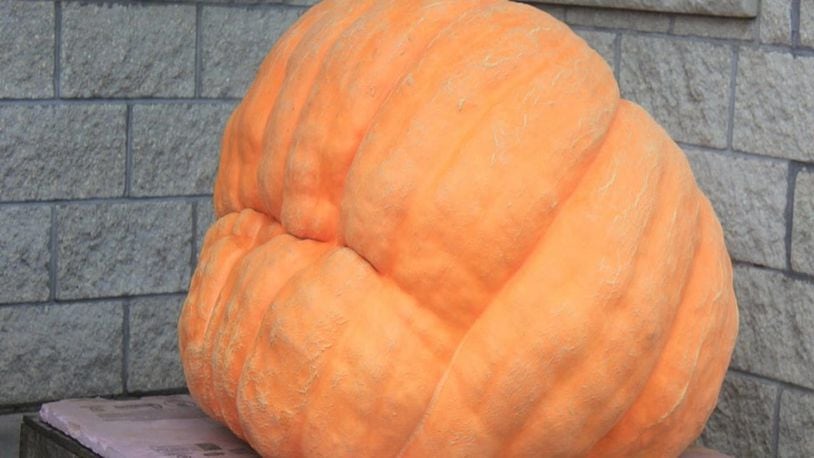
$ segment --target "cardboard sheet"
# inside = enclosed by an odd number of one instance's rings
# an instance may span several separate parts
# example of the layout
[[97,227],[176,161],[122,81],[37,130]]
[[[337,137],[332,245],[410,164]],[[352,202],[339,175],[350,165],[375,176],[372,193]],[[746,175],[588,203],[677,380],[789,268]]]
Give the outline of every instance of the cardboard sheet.
[[105,458],[154,458],[259,457],[247,444],[236,437],[225,427],[206,416],[188,395],[146,397],[135,400],[71,399],[44,404],[39,413],[41,419]]

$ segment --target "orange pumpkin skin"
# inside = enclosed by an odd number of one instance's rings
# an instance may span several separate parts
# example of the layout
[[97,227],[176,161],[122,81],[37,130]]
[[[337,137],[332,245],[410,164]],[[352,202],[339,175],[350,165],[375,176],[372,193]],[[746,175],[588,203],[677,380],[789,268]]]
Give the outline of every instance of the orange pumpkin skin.
[[255,82],[227,124],[214,198],[218,220],[208,231],[179,324],[180,351],[190,391],[204,409],[267,456],[676,456],[698,435],[714,405],[734,345],[738,321],[729,260],[716,216],[696,185],[683,153],[641,108],[619,98],[617,86],[605,62],[564,25],[531,7],[498,0],[327,0],[311,8],[280,40],[261,66]]

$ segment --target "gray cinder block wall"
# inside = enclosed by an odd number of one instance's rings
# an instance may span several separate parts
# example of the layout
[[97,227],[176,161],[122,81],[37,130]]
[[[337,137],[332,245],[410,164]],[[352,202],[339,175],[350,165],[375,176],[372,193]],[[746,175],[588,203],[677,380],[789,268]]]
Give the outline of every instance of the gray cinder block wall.
[[[217,162],[219,137],[228,116],[253,77],[257,65],[279,35],[313,2],[204,0],[98,2],[2,0],[0,8],[0,415],[32,410],[42,401],[77,396],[136,394],[184,390],[177,356],[175,324],[205,228],[212,222],[211,189]],[[644,105],[686,151],[699,182],[712,201],[722,221],[735,267],[735,284],[741,312],[740,338],[718,405],[702,438],[704,444],[738,456],[814,457],[814,0],[763,0],[756,20],[539,4],[535,5],[571,25],[614,68],[624,96]]]

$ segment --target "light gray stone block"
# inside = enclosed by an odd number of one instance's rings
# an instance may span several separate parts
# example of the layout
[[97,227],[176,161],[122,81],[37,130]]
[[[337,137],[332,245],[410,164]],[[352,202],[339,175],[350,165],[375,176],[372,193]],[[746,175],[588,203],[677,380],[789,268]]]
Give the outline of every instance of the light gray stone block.
[[214,7],[204,7],[202,22],[202,92],[207,97],[242,97],[253,80],[260,64],[281,34],[305,11],[298,8],[272,8],[260,9]]
[[109,204],[77,204],[60,206],[57,211],[58,241],[57,297],[62,299],[112,296],[151,293],[172,293],[185,291],[189,282],[192,231],[191,204],[184,202],[134,202]]
[[31,2],[12,0],[0,1],[0,76],[0,98],[38,98],[53,97],[54,93],[54,4],[49,2]]
[[234,108],[234,104],[158,104],[134,106],[132,113],[132,147],[133,163],[131,191],[133,195],[157,196],[212,193],[220,152],[220,143],[227,119]]
[[128,392],[142,392],[186,387],[178,349],[177,324],[184,296],[168,296],[132,299],[129,306],[128,384]]
[[814,0],[801,0],[800,5],[800,41],[801,45],[809,47],[814,47]]
[[791,458],[798,457],[814,457],[814,394],[787,389],[781,395],[778,447],[778,456]]
[[760,30],[759,37],[761,42],[775,44],[791,44],[791,10],[792,0],[761,0],[760,5],[759,26]]
[[69,1],[63,5],[62,46],[62,95],[69,97],[190,97],[194,95],[195,53],[195,6],[189,5],[89,4]]
[[122,387],[122,331],[123,315],[121,303],[115,301],[105,302],[52,305],[25,305],[0,308],[0,365],[3,369],[3,375],[0,379],[0,404],[30,403],[60,398],[121,393]]
[[730,18],[726,18],[707,16],[683,15],[679,15],[675,17],[673,29],[673,33],[679,35],[690,35],[703,37],[724,38],[746,40],[750,40],[754,39],[756,34],[758,21],[754,19]]
[[705,446],[726,454],[739,457],[765,457],[772,456],[772,429],[775,403],[778,393],[778,386],[735,374],[729,372],[720,391],[717,405],[710,418],[702,435],[702,439]]
[[574,25],[588,26],[657,32],[667,32],[669,28],[669,16],[662,14],[638,11],[630,11],[607,9],[600,9],[576,7],[566,9],[566,23]]
[[197,251],[196,256],[199,255],[202,248],[205,236],[207,231],[215,221],[214,210],[211,199],[199,200],[196,204],[197,206],[196,213],[197,211],[196,232],[196,243]]
[[814,96],[814,57],[794,57],[789,54],[742,48],[739,58],[734,119],[733,145],[736,149],[756,153],[805,161],[814,161]]
[[739,334],[732,361],[732,367],[814,389],[814,306],[814,284],[773,271],[753,267],[739,266],[735,270],[735,290],[738,301],[740,316]]
[[759,0],[629,0],[540,0],[541,3],[590,6],[606,8],[619,8],[633,10],[638,10],[700,14],[740,17],[753,17],[757,14]]
[[622,38],[620,85],[624,97],[640,104],[677,140],[711,147],[725,147],[727,142],[727,125],[731,68],[733,55],[729,47],[702,42],[627,35]]
[[803,170],[798,173],[796,180],[793,214],[791,249],[791,268],[796,271],[814,274],[814,172]]
[[51,210],[47,207],[6,206],[0,208],[0,270],[0,303],[7,303],[48,300],[50,276],[49,271],[50,256],[49,251],[49,241],[51,222]]
[[42,200],[116,196],[122,194],[124,189],[125,142],[126,134],[124,106],[82,105],[62,105],[58,106],[0,106],[0,197],[0,201]]
[[688,148],[686,152],[698,184],[712,203],[723,227],[728,250],[733,259],[782,269],[786,267],[786,249],[785,240],[786,232],[785,211],[787,204],[787,184],[788,164],[784,161],[750,157],[734,154],[725,154]]
[[611,68],[614,69],[614,43],[616,38],[616,34],[607,32],[580,30],[575,30],[575,32],[587,42],[589,46],[599,53],[606,61]]

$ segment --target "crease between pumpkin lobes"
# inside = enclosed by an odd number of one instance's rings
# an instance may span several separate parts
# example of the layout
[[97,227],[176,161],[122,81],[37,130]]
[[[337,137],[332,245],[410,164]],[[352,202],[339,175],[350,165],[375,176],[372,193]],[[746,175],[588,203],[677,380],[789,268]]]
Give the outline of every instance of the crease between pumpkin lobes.
[[[179,325],[180,350],[192,393],[209,413],[225,421],[239,434],[244,433],[251,444],[264,454],[352,455],[364,450],[370,455],[413,453],[426,443],[445,446],[450,453],[464,453],[473,444],[492,447],[494,431],[506,428],[505,416],[473,415],[467,410],[472,403],[501,406],[512,413],[539,393],[539,384],[522,378],[513,381],[512,392],[526,392],[527,400],[515,399],[509,391],[482,400],[476,395],[481,387],[453,381],[481,373],[480,352],[469,350],[469,343],[487,344],[490,337],[477,337],[479,327],[496,326],[497,336],[520,345],[533,345],[510,339],[530,323],[540,328],[542,334],[554,331],[539,322],[552,312],[529,300],[539,285],[531,286],[546,276],[533,278],[516,287],[520,291],[515,303],[531,313],[526,321],[494,316],[501,308],[491,304],[472,326],[451,325],[442,299],[461,304],[454,291],[443,291],[443,282],[457,284],[461,290],[502,277],[496,284],[503,291],[528,269],[529,253],[540,251],[540,243],[553,244],[552,228],[562,233],[563,217],[547,220],[552,211],[562,206],[563,183],[573,182],[575,164],[586,164],[583,159],[563,164],[553,159],[591,149],[604,136],[613,111],[587,107],[607,96],[595,85],[603,74],[615,93],[615,84],[601,59],[585,49],[577,56],[562,56],[551,63],[573,73],[556,72],[547,78],[539,78],[539,88],[528,90],[545,107],[520,110],[518,102],[505,102],[489,118],[494,141],[489,167],[466,168],[468,162],[490,153],[481,139],[447,170],[435,174],[439,186],[422,185],[426,195],[394,213],[401,223],[400,229],[380,238],[397,245],[375,244],[396,189],[386,188],[410,170],[410,158],[434,141],[433,135],[421,139],[420,120],[439,122],[423,109],[410,115],[416,119],[404,123],[407,111],[399,111],[406,100],[426,100],[427,92],[414,94],[415,83],[423,84],[430,78],[414,71],[401,80],[379,108],[368,111],[372,121],[352,161],[340,160],[341,167],[350,167],[348,178],[336,180],[342,171],[313,173],[330,186],[347,188],[338,200],[336,192],[321,196],[330,211],[340,202],[340,223],[337,247],[328,242],[320,251],[324,255],[297,259],[303,263],[288,269],[289,281],[280,280],[279,294],[268,291],[265,299],[253,295],[266,272],[253,261],[265,245],[269,262],[276,258],[276,248],[245,236],[228,236],[228,227],[239,220],[275,225],[269,217],[245,208],[258,205],[280,220],[289,234],[294,226],[300,234],[328,240],[323,223],[308,223],[309,210],[321,205],[309,176],[316,169],[333,166],[313,164],[314,155],[349,147],[323,149],[332,129],[338,129],[341,122],[321,133],[306,150],[283,148],[288,157],[281,182],[279,165],[273,175],[260,163],[270,154],[253,151],[259,131],[267,138],[259,143],[268,148],[270,139],[284,144],[290,140],[269,138],[271,128],[279,128],[273,110],[279,110],[277,95],[271,87],[282,81],[283,73],[293,74],[286,58],[276,60],[274,51],[261,68],[261,73],[244,101],[230,120],[214,197],[220,221],[209,232]],[[601,456],[622,456],[636,449],[675,455],[696,433],[712,406],[727,362],[737,326],[734,296],[731,294],[731,270],[726,265],[714,279],[699,286],[701,299],[704,292],[718,289],[717,302],[698,305],[689,312],[680,307],[673,324],[671,319],[655,324],[662,331],[656,338],[666,343],[661,357],[650,365],[655,368],[623,404],[607,414],[618,421],[570,432],[585,435],[584,444],[568,449],[568,444],[541,427],[538,409],[524,420],[521,435],[518,430],[511,431],[515,437],[496,451],[559,451],[551,456],[602,451]],[[281,41],[281,54],[309,49],[297,36],[321,21],[343,16],[347,12],[334,10],[344,2],[325,2],[310,10]],[[502,15],[537,15],[539,30],[526,26],[529,33],[556,31],[548,39],[580,41],[562,26],[540,12],[516,5],[486,6],[498,19]],[[720,230],[705,201],[701,219],[708,249],[698,254],[727,263]],[[533,133],[513,133],[518,138],[513,150],[498,148],[511,143],[510,127],[520,125],[520,115],[540,115],[550,123],[531,122],[532,129],[554,134],[570,127],[576,133],[566,138],[533,138]],[[694,387],[685,401],[670,404],[673,414],[664,419],[648,420],[652,407],[659,405],[659,389],[669,391],[672,386]],[[679,370],[680,364],[692,360],[676,349],[700,340],[702,347],[716,344],[724,349]],[[255,338],[250,325],[241,338],[242,327],[232,318],[248,303],[253,317],[261,313],[265,301],[268,308]],[[291,129],[296,138],[305,137],[319,125],[307,107],[298,108],[305,119],[298,119]],[[482,186],[469,189],[483,218],[473,225],[467,202],[454,191],[466,188],[466,178]],[[664,139],[665,144],[650,151],[651,154],[681,154],[658,127],[631,127]],[[436,116],[456,116],[444,113],[444,108],[477,109],[477,97],[438,104]],[[260,189],[266,184],[284,183],[279,205]],[[652,295],[671,285],[681,290],[689,280],[669,278],[649,289]],[[433,49],[444,46],[441,34],[432,39],[417,67],[433,59]],[[546,402],[546,407],[566,402],[566,407],[554,411],[563,413],[582,399],[565,395]],[[544,97],[547,83],[556,84],[563,76],[574,86]],[[664,168],[664,173],[690,176],[686,161]],[[708,323],[706,337],[682,330],[685,325]],[[693,254],[692,244],[682,244],[671,253],[685,259]],[[664,381],[663,373],[678,373],[689,381],[683,385]],[[523,212],[523,197],[541,192],[531,206],[531,215]],[[451,408],[426,407],[432,392]],[[493,425],[486,430],[466,427],[468,420],[479,420]],[[469,413],[462,422],[453,422],[458,430],[443,430],[461,411]],[[482,172],[501,166],[513,174],[491,176]],[[456,402],[456,392],[449,387],[458,386],[469,402]],[[511,253],[512,241],[522,245],[510,260],[500,256]],[[257,101],[272,94],[274,108],[264,106]],[[501,183],[520,198],[513,198],[509,190],[498,198],[501,188],[488,185]],[[522,172],[537,172],[541,183],[533,183]],[[432,258],[432,249],[443,257],[443,248],[456,247],[446,252],[457,256]],[[539,371],[533,356],[519,362]],[[376,8],[387,8],[386,1],[360,16],[360,24]],[[260,173],[256,182],[242,178],[256,169]],[[505,361],[507,348],[489,350]],[[532,166],[528,163],[539,155],[552,158]],[[609,368],[628,375],[632,369],[624,365]],[[573,387],[552,382],[551,386],[568,393]],[[492,372],[491,376],[512,379],[512,373]],[[454,375],[439,384],[442,370]],[[449,277],[448,272],[458,269],[467,275]],[[222,299],[212,296],[225,283]],[[473,235],[449,239],[456,231]],[[554,258],[558,264],[570,256],[566,253]],[[611,336],[624,345],[624,334]],[[390,268],[384,269],[381,260],[389,258]],[[249,105],[259,114],[246,116]],[[574,302],[575,311],[589,302]],[[235,288],[233,282],[243,281],[246,287]],[[227,354],[235,349],[240,353],[235,359]],[[394,149],[385,149],[383,141],[390,141]],[[330,156],[320,156],[316,162],[332,160]],[[523,160],[521,166],[512,169],[508,165]],[[443,23],[430,9],[426,14]],[[405,444],[406,435],[413,434],[413,441]],[[506,272],[495,277],[489,275],[496,270]],[[557,352],[541,353],[545,360]],[[684,185],[698,193],[693,182]],[[556,130],[547,125],[562,121]],[[357,297],[355,304],[347,302],[349,296]],[[259,124],[268,113],[268,125]],[[439,97],[446,95],[431,84]],[[633,335],[630,344],[644,337]],[[555,298],[542,296],[542,304]],[[647,303],[632,301],[641,309]],[[580,335],[576,330],[563,339]],[[431,2],[448,6],[456,2]],[[568,373],[568,365],[556,380]],[[575,185],[580,196],[583,184]],[[598,285],[589,281],[586,290]],[[601,391],[588,391],[601,398]],[[676,427],[676,418],[686,421]],[[576,428],[587,426],[576,420]],[[321,75],[317,81],[324,81],[328,75]],[[432,160],[421,167],[433,167]],[[484,63],[501,65],[499,60]],[[584,256],[597,256],[597,253],[583,253]],[[356,285],[361,291],[353,290],[349,285]],[[233,164],[236,153],[240,163]],[[562,120],[574,117],[570,124]]]

